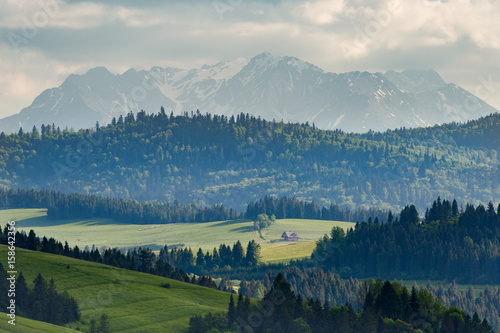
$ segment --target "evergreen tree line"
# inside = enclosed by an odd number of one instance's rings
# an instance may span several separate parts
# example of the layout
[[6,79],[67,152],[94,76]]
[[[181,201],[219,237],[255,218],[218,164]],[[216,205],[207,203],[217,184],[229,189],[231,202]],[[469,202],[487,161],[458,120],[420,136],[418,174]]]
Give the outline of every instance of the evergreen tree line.
[[318,205],[317,201],[308,202],[294,198],[283,197],[277,198],[266,196],[258,201],[252,201],[247,206],[245,217],[251,219],[258,219],[259,214],[265,214],[268,216],[274,216],[278,219],[292,218],[305,219],[315,219],[341,221],[353,222],[358,221],[367,221],[369,218],[382,220],[386,220],[390,211],[377,209],[373,207],[368,209],[362,207],[353,211],[349,208],[342,208],[334,204],[327,206]]
[[[61,325],[72,322],[77,322],[80,318],[80,311],[76,300],[65,291],[58,293],[53,279],[47,282],[40,273],[34,278],[32,287],[28,286],[27,282],[22,272],[19,272],[15,284],[15,294],[12,299],[15,299],[16,315],[35,320],[47,322],[56,325]],[[10,283],[7,279],[9,276],[0,262],[0,296],[0,306],[5,312],[9,303],[9,298],[7,297]]]
[[268,196],[258,201],[253,201],[247,205],[246,212],[239,212],[232,208],[228,209],[222,205],[214,205],[210,207],[194,204],[182,205],[175,199],[174,204],[164,203],[142,203],[132,200],[99,197],[95,195],[77,194],[66,194],[59,192],[45,190],[23,189],[14,190],[0,188],[0,208],[47,208],[47,216],[51,219],[92,218],[112,218],[122,223],[139,224],[160,224],[194,222],[205,222],[218,221],[241,218],[246,218],[260,221],[259,215],[282,219],[287,218],[332,220],[341,221],[365,221],[369,218],[387,219],[389,211],[372,208],[368,209],[362,208],[352,211],[348,208],[342,209],[338,206],[333,204],[328,207],[320,207],[315,201],[309,202],[287,197],[275,198]]
[[218,249],[215,246],[212,252],[208,251],[204,252],[200,247],[195,255],[191,248],[174,248],[170,250],[166,246],[161,249],[159,255],[159,260],[165,260],[173,265],[191,273],[200,274],[205,274],[217,272],[220,268],[223,270],[229,270],[241,268],[250,269],[257,266],[261,258],[260,254],[261,248],[259,244],[254,240],[250,240],[245,250],[239,239],[233,246],[221,244]]
[[398,333],[404,332],[453,333],[495,333],[486,319],[481,320],[476,312],[472,317],[457,307],[448,308],[426,290],[418,290],[414,287],[411,291],[397,282],[379,281],[364,284],[364,288],[361,292],[363,300],[362,310],[355,311],[351,304],[331,307],[328,303],[322,303],[317,299],[304,299],[301,295],[294,292],[284,275],[280,273],[275,278],[270,289],[261,300],[253,304],[240,294],[236,303],[231,295],[227,313],[209,314],[205,316],[194,315],[190,320],[189,333],[220,332],[271,332],[276,333],[337,332],[341,333],[360,332],[373,333],[377,332]]
[[468,204],[464,209],[458,210],[456,201],[451,202],[438,198],[426,213],[427,220],[421,221],[414,205],[405,207],[396,219],[389,218],[387,223],[382,224],[375,220],[356,224],[356,227],[345,234],[341,228],[333,228],[330,235],[326,235],[318,241],[312,257],[324,267],[339,273],[343,276],[367,277],[374,276],[393,278],[456,281],[460,283],[477,284],[498,283],[500,279],[500,217],[491,202],[486,208],[482,205],[475,206]]
[[429,128],[392,130],[381,133],[348,134],[339,130],[327,131],[303,124],[286,124],[241,114],[233,117],[196,113],[181,116],[167,115],[164,110],[156,114],[131,114],[108,125],[78,131],[60,130],[52,125],[8,135],[0,133],[0,176],[2,186],[13,188],[42,188],[65,192],[90,193],[103,196],[148,201],[173,202],[175,197],[182,203],[199,203],[209,205],[220,203],[240,211],[246,209],[246,204],[264,193],[276,196],[298,197],[303,200],[314,200],[322,207],[333,202],[351,209],[374,206],[401,210],[401,202],[413,202],[420,210],[429,205],[432,199],[443,193],[454,193],[456,198],[462,202],[477,200],[485,201],[499,196],[498,143],[495,136],[500,127],[500,115],[496,114],[465,124],[451,124]]
[[[22,248],[35,251],[39,251],[89,261],[140,272],[156,275],[217,289],[219,288],[210,276],[203,276],[197,279],[194,275],[191,279],[182,269],[175,267],[162,256],[157,256],[149,247],[141,247],[138,249],[129,249],[126,254],[117,248],[107,249],[101,254],[97,248],[81,250],[78,246],[70,247],[66,241],[64,245],[52,237],[48,239],[44,236],[41,241],[32,229],[28,235],[23,232],[16,231],[16,247]],[[8,230],[7,226],[2,230],[0,226],[0,244],[7,244],[8,237],[7,236]],[[168,252],[168,247],[166,246],[162,249]]]
[[162,203],[140,203],[134,200],[129,200],[110,198],[103,198],[95,195],[73,194],[66,194],[58,192],[43,190],[10,190],[0,188],[0,208],[47,208],[47,216],[52,219],[87,218],[113,218],[121,223],[140,224],[162,224],[188,222],[203,222],[218,221],[238,218],[243,216],[232,209],[227,209],[221,205],[216,205],[209,207],[191,204],[187,205],[181,205],[176,200],[174,204]]

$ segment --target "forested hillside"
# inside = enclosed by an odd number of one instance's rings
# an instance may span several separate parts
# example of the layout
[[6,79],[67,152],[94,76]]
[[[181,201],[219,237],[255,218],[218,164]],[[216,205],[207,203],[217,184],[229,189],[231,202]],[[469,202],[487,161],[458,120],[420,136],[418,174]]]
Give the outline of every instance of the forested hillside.
[[[330,306],[340,306],[351,303],[355,310],[362,308],[368,286],[374,283],[381,283],[380,278],[375,281],[371,279],[361,281],[352,278],[344,280],[337,274],[315,267],[309,268],[294,266],[282,270],[283,275],[290,282],[292,290],[296,295],[300,294],[303,299],[317,299],[321,305],[326,303]],[[500,288],[486,286],[484,290],[477,295],[472,285],[465,291],[459,291],[457,284],[453,280],[446,289],[442,284],[436,287],[429,283],[420,286],[414,281],[413,286],[418,290],[425,290],[435,297],[439,297],[444,305],[448,307],[456,306],[464,310],[471,316],[475,313],[484,318],[496,329],[500,329]],[[239,291],[248,296],[260,298],[271,289],[273,276],[276,274],[267,273],[262,280],[242,281]]]
[[349,231],[345,235],[343,229],[336,228],[317,243],[313,256],[323,267],[333,269],[345,276],[399,278],[407,279],[454,280],[465,283],[485,283],[496,284],[500,279],[500,215],[491,202],[487,207],[467,204],[464,210],[459,210],[457,202],[438,199],[425,214],[425,220],[421,222],[417,211],[413,205],[406,206],[395,220],[382,224],[377,221],[370,221],[357,224],[354,230]]
[[189,333],[240,331],[251,332],[336,332],[340,333],[359,332],[389,332],[399,333],[403,332],[482,333],[494,333],[493,329],[486,319],[481,320],[478,314],[469,315],[464,311],[456,307],[447,307],[437,298],[425,290],[418,290],[414,287],[411,291],[397,282],[393,282],[378,280],[367,285],[365,296],[362,299],[362,311],[356,313],[351,304],[330,307],[328,303],[321,304],[319,300],[305,299],[299,294],[295,293],[284,275],[280,273],[275,278],[270,289],[257,305],[252,305],[248,300],[240,296],[236,302],[231,297],[227,313],[211,314],[204,316],[193,316],[190,321]]
[[69,192],[90,193],[112,197],[169,202],[212,204],[222,203],[229,208],[244,209],[249,201],[261,199],[264,194],[316,201],[321,206],[333,203],[350,208],[358,206],[399,209],[402,203],[413,202],[419,209],[429,205],[431,199],[440,196],[453,196],[459,201],[477,204],[481,201],[500,200],[498,160],[497,155],[500,143],[496,135],[500,129],[500,115],[496,114],[463,125],[455,124],[408,130],[402,129],[383,133],[349,134],[339,131],[324,131],[308,125],[271,122],[241,114],[232,118],[198,113],[181,116],[168,115],[163,111],[152,116],[143,112],[113,121],[109,126],[73,132],[49,125],[10,135],[0,134],[0,185],[12,188],[44,188]]

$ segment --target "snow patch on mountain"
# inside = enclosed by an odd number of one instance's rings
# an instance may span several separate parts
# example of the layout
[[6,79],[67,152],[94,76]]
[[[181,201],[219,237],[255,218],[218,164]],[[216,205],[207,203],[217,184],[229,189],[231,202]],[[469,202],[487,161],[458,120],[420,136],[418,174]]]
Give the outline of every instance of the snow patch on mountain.
[[55,123],[62,128],[67,126],[75,129],[94,126],[97,120],[102,124],[109,123],[112,118],[133,111],[158,112],[161,106],[176,113],[195,110],[230,116],[243,112],[263,117],[264,119],[288,122],[314,122],[317,127],[328,129],[338,128],[351,132],[364,132],[370,129],[383,131],[389,128],[427,126],[454,121],[462,122],[498,111],[459,86],[445,82],[434,70],[407,70],[400,72],[390,70],[383,74],[366,72],[330,73],[294,57],[273,55],[266,52],[249,59],[239,58],[193,69],[152,67],[149,71],[130,69],[122,74],[114,75],[103,67],[96,67],[81,75],[71,74],[60,87],[46,90],[33,101],[32,105],[24,109],[18,114],[0,120],[0,131],[15,132],[22,126],[25,131],[42,124]]

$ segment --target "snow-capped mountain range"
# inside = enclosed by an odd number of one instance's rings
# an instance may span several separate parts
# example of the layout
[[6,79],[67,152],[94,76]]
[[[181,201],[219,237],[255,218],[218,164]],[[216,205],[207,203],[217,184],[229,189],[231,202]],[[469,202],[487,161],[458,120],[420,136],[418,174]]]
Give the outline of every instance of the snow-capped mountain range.
[[462,122],[499,111],[453,83],[446,83],[434,70],[406,70],[402,72],[389,71],[385,73],[351,72],[338,74],[325,71],[313,65],[293,57],[284,57],[263,53],[251,59],[241,58],[191,70],[154,67],[147,71],[138,71],[131,69],[122,74],[115,75],[102,67],[93,68],[83,75],[70,75],[59,87],[46,90],[18,114],[0,120],[0,130],[7,133],[18,131],[20,126],[27,132],[35,125],[54,123],[61,128],[70,127],[76,129],[96,126],[96,121],[104,125],[119,115],[142,110],[152,113],[157,113],[162,105],[167,112],[179,113],[196,110],[229,116],[244,112],[270,120],[289,122],[308,122],[320,128],[331,129],[339,128],[349,132],[365,132],[370,129],[380,131],[393,128],[426,126],[455,121]]

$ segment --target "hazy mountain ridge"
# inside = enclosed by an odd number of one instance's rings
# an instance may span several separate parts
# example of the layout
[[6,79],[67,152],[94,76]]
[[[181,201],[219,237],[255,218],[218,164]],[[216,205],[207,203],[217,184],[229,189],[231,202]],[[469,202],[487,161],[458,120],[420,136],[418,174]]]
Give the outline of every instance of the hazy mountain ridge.
[[289,122],[314,122],[318,127],[326,129],[340,128],[346,131],[365,132],[370,129],[383,131],[389,128],[426,126],[454,121],[462,122],[498,111],[459,86],[445,82],[434,70],[406,70],[402,72],[388,71],[384,74],[364,72],[330,73],[297,58],[274,56],[268,53],[263,53],[251,59],[240,58],[189,70],[155,67],[147,71],[138,71],[131,69],[122,74],[115,75],[102,67],[93,68],[83,75],[70,75],[60,87],[46,90],[29,106],[17,114],[0,120],[0,131],[15,132],[21,125],[26,132],[36,125],[54,123],[61,127],[72,127],[76,129],[94,126],[96,121],[106,125],[112,118],[131,111],[158,112],[161,106],[176,113],[195,110],[226,115],[234,115],[244,112],[270,120],[274,119]]

